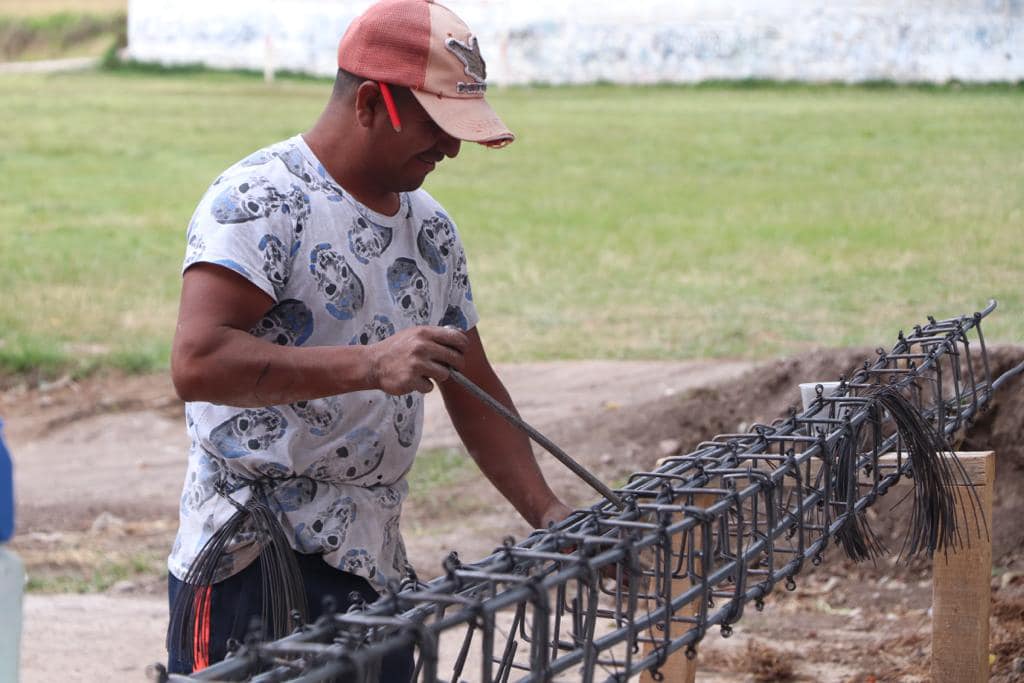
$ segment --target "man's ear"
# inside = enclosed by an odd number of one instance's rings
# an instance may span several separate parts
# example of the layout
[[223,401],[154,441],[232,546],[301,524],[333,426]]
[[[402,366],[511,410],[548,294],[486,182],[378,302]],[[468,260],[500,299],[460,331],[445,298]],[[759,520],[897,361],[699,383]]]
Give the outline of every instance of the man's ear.
[[366,128],[372,128],[375,117],[382,113],[386,114],[379,86],[375,81],[366,80],[359,85],[356,91],[355,99],[356,117],[359,124]]

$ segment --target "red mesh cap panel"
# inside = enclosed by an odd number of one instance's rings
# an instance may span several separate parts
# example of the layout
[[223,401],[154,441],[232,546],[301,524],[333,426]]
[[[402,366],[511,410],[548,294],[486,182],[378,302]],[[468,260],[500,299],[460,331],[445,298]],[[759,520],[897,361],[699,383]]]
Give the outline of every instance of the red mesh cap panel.
[[385,0],[374,5],[352,23],[339,43],[338,62],[339,67],[361,77],[412,88],[422,88],[424,82],[429,48],[430,32],[430,18],[428,0]]

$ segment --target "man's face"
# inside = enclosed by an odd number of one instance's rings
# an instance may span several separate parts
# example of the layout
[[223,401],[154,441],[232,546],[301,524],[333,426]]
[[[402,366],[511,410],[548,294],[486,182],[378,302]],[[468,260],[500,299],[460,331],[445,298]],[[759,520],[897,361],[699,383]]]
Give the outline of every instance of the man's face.
[[392,88],[402,128],[401,132],[395,132],[387,119],[375,139],[376,164],[380,171],[382,182],[387,184],[389,190],[399,192],[411,191],[420,187],[429,173],[445,158],[454,158],[460,151],[461,142],[441,130],[411,94],[405,88]]

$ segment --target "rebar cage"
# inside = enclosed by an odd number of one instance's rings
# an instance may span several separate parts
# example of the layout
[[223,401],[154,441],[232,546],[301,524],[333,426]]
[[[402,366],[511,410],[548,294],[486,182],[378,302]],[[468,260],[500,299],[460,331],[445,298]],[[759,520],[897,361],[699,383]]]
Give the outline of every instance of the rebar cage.
[[832,396],[819,389],[812,406],[769,424],[755,424],[745,433],[719,435],[685,455],[663,459],[654,471],[634,473],[617,492],[626,504],[622,509],[605,500],[517,543],[510,539],[484,560],[463,564],[453,553],[444,562],[445,574],[426,584],[411,578],[373,603],[321,617],[316,623],[297,625],[294,634],[268,643],[252,638],[225,660],[189,677],[157,674],[162,680],[377,681],[382,660],[413,651],[416,681],[624,681],[648,669],[656,681],[667,656],[682,649],[689,655],[713,626],[726,636],[751,602],[759,610],[776,584],[795,588],[794,577],[809,564],[818,564],[830,541],[858,560],[884,551],[868,527],[863,512],[903,477],[914,479],[914,510],[903,554],[957,548],[973,534],[986,534],[968,499],[952,511],[953,484],[963,473],[954,458],[929,456],[928,440],[945,452],[989,401],[994,388],[980,322],[996,307],[993,301],[982,312],[922,324],[842,380]]

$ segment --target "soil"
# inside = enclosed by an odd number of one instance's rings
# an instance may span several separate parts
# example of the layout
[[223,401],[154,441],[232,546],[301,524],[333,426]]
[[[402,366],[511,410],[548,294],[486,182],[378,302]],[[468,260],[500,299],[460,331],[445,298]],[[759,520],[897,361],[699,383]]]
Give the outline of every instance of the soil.
[[[162,659],[166,609],[163,561],[174,533],[186,445],[182,409],[165,374],[145,376],[108,376],[7,389],[0,394],[0,409],[16,468],[18,531],[13,547],[26,563],[33,590],[26,596],[22,648],[22,681],[142,681],[146,665]],[[577,362],[501,365],[498,369],[525,418],[608,483],[623,483],[630,473],[653,468],[657,458],[688,451],[715,434],[747,430],[754,422],[770,422],[799,404],[798,382],[835,379],[874,355],[869,349],[820,350],[755,366],[745,362]],[[927,680],[930,645],[931,580],[928,562],[855,565],[830,551],[822,565],[800,575],[796,592],[773,592],[763,613],[749,611],[728,641],[711,633],[701,644],[699,681],[840,681]],[[961,450],[995,450],[998,458],[993,529],[992,681],[1024,681],[1024,504],[1024,375],[1008,383],[966,436]],[[440,559],[453,549],[465,560],[484,556],[509,534],[521,539],[530,530],[474,470],[459,480],[455,495],[412,497],[402,519],[412,561],[425,579],[440,571]],[[595,494],[547,454],[537,454],[551,485],[572,505],[589,505]],[[458,445],[436,392],[428,396],[423,448]],[[1024,360],[1024,347],[1000,347],[990,352],[994,377]],[[902,532],[903,511],[885,509],[874,516],[877,530],[895,538]]]

